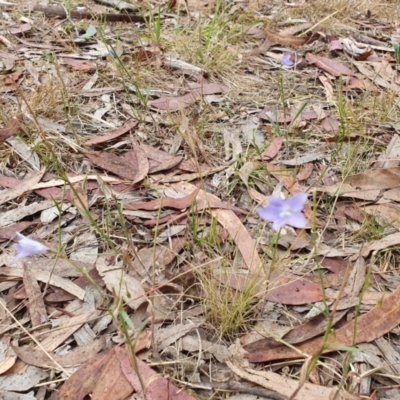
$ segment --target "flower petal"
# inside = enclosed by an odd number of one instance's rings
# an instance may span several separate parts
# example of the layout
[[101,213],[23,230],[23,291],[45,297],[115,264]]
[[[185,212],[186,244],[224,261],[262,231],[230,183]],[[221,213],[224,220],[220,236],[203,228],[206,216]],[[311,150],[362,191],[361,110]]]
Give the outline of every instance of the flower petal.
[[280,211],[285,204],[285,200],[279,198],[271,197],[267,206],[258,209],[258,213],[260,217],[268,221],[274,221],[276,217],[280,217],[279,216]]
[[279,198],[275,197],[271,197],[268,199],[268,203],[267,207],[269,207],[280,208],[284,206],[286,202],[286,200]]
[[273,221],[277,215],[277,213],[280,211],[276,209],[268,206],[267,207],[261,208],[258,209],[258,212],[259,216],[265,220],[269,221]]
[[280,218],[279,216],[273,220],[273,222],[272,229],[276,231],[277,231],[283,227],[287,224],[287,218]]
[[304,207],[307,200],[308,195],[305,193],[301,193],[287,199],[286,202],[294,213],[302,211]]
[[293,66],[294,64],[294,63],[291,59],[291,55],[287,53],[283,55],[282,55],[281,59],[281,63],[286,66]]
[[303,229],[306,228],[306,219],[304,215],[300,212],[296,212],[298,213],[293,213],[291,216],[286,219],[286,224],[290,225],[294,227]]
[[34,240],[30,239],[19,233],[17,234],[19,241],[15,246],[17,253],[14,260],[17,260],[34,255],[40,255],[46,253],[49,248],[41,243]]

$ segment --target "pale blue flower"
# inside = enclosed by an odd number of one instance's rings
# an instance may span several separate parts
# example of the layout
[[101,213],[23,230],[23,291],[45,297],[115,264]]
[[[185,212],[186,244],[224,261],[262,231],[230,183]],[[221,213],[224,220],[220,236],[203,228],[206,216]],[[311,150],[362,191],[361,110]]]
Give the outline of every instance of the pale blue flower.
[[30,239],[23,235],[19,233],[17,233],[18,238],[19,242],[14,245],[17,251],[15,258],[17,260],[27,257],[35,255],[40,255],[45,253],[48,251],[48,247],[47,247],[41,243],[34,240]]
[[302,212],[307,199],[307,194],[302,193],[284,200],[279,198],[271,197],[267,206],[257,210],[260,217],[273,223],[272,229],[278,230],[284,226],[289,225],[298,228],[306,228],[306,219]]
[[286,66],[293,66],[294,64],[294,63],[291,58],[291,55],[287,53],[285,54],[283,54],[281,58],[281,63]]

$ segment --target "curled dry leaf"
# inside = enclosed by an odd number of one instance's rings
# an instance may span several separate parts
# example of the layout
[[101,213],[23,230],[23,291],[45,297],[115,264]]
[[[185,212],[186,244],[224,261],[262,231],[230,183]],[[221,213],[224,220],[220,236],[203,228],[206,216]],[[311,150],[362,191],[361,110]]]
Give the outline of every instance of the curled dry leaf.
[[[332,332],[330,336],[326,339],[319,337],[305,342],[297,346],[297,351],[282,344],[280,344],[273,349],[269,348],[263,348],[263,340],[259,341],[258,350],[246,356],[252,362],[267,362],[273,360],[297,358],[301,352],[312,355],[321,350],[325,353],[332,352],[339,346],[352,346],[359,343],[370,342],[384,335],[396,327],[400,322],[400,288],[397,288],[393,293],[385,297],[379,307],[377,306],[371,310]],[[354,341],[354,332],[358,333]],[[329,342],[329,346],[325,345]]]
[[11,118],[8,122],[6,126],[0,129],[0,143],[3,142],[10,137],[16,134],[20,128],[22,120],[22,116],[23,115],[19,114],[15,117]]
[[13,349],[18,357],[28,365],[45,368],[59,368],[59,365],[66,367],[76,367],[81,365],[88,361],[105,347],[106,343],[106,337],[103,336],[90,343],[75,348],[66,354],[62,355],[54,354],[52,353],[50,358],[40,349],[36,349],[29,347],[21,347],[13,346]]
[[209,83],[207,84],[197,84],[192,86],[191,90],[187,94],[180,96],[173,97],[169,96],[165,96],[158,99],[148,102],[149,106],[162,110],[167,110],[172,112],[184,109],[196,102],[201,96],[213,94],[218,93],[225,93],[228,91],[228,87],[226,85],[213,83]]
[[67,399],[82,400],[92,393],[92,399],[105,399],[105,393],[108,399],[117,400],[126,400],[134,390],[132,386],[122,373],[120,363],[116,357],[114,349],[101,353],[93,357],[73,374],[69,378],[64,384],[56,395],[54,400],[65,400]]
[[323,70],[327,72],[336,77],[343,76],[341,75],[349,76],[353,76],[356,74],[352,70],[345,66],[335,61],[328,58],[315,55],[311,53],[307,53],[306,58],[309,63],[314,64]]
[[124,205],[124,208],[128,210],[148,210],[152,211],[157,210],[161,208],[171,208],[175,209],[180,210],[190,207],[190,206],[200,190],[199,188],[193,191],[194,192],[182,198],[162,197],[145,203],[127,204]]
[[135,120],[127,120],[122,126],[118,128],[114,131],[109,134],[98,137],[95,137],[89,140],[84,143],[85,146],[91,146],[103,143],[107,143],[125,134],[135,127],[137,126],[138,122]]
[[264,32],[267,39],[271,42],[280,44],[284,46],[301,46],[307,43],[310,43],[317,38],[316,36],[312,35],[305,37],[300,37],[284,35],[280,34],[281,33],[271,31],[265,28]]
[[123,158],[112,153],[102,152],[94,152],[90,153],[86,153],[86,155],[92,163],[101,168],[107,171],[111,172],[120,177],[131,181],[135,181],[136,177],[138,171],[128,162]]
[[[165,378],[152,369],[144,362],[137,358],[134,363],[131,362],[125,349],[118,347],[114,348],[115,355],[118,360],[121,370],[124,376],[141,398],[145,398],[149,400],[174,399],[172,400],[195,400],[195,398],[184,391],[175,386]],[[145,393],[142,389],[145,388]]]
[[265,161],[269,161],[276,157],[282,147],[283,143],[283,138],[281,137],[274,137],[272,141],[268,148],[264,151],[262,155],[262,159]]

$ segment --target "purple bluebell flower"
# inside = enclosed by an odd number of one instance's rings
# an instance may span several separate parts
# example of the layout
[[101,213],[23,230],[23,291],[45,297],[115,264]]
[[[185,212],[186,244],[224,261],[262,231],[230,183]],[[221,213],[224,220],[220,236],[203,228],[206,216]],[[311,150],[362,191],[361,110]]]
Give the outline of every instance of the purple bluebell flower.
[[281,59],[281,63],[286,66],[293,66],[294,64],[294,63],[291,58],[291,54],[285,53],[287,54],[282,55]]
[[307,199],[307,194],[301,193],[285,200],[275,197],[271,197],[267,206],[258,209],[258,214],[264,219],[273,223],[272,229],[278,230],[284,226],[289,225],[298,228],[306,228],[306,219],[302,212]]
[[30,239],[23,235],[19,233],[17,233],[18,238],[19,242],[14,245],[17,251],[15,258],[17,260],[34,255],[40,255],[45,253],[48,251],[48,247],[47,247],[41,243],[34,240]]

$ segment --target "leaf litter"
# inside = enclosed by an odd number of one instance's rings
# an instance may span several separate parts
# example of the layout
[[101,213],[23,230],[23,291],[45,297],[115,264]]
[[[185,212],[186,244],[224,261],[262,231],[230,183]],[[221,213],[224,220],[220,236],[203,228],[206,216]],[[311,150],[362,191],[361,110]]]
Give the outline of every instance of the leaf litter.
[[[400,70],[398,6],[392,2],[365,2],[356,8],[335,0],[306,11],[306,4],[271,2],[268,11],[257,1],[210,2],[156,1],[134,4],[102,0],[92,4],[70,2],[71,10],[59,5],[2,2],[3,22],[0,55],[1,84],[0,259],[0,386],[2,397],[18,399],[158,399],[231,398],[316,399],[397,398],[399,321],[399,170],[398,131]],[[303,193],[309,195],[302,211],[307,221],[305,230],[286,226],[275,232],[257,215],[257,208],[267,206],[270,197],[287,198]],[[21,233],[43,246],[48,253],[17,259],[13,244]]]

